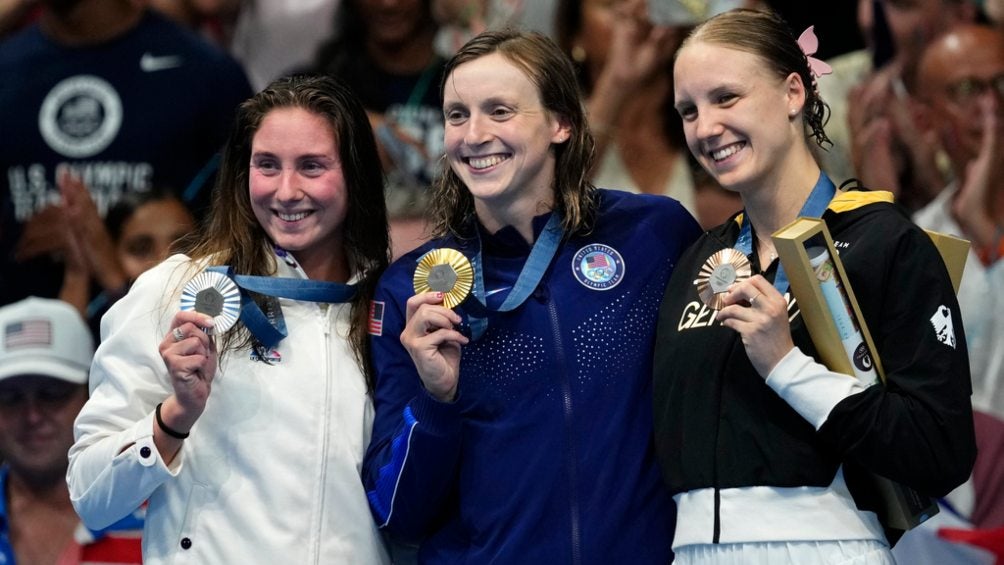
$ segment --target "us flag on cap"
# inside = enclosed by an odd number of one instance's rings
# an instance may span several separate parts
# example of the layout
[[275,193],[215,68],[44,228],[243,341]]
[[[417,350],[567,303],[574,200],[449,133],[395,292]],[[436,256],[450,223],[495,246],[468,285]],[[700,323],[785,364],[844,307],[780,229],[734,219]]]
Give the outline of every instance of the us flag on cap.
[[52,344],[52,327],[50,321],[46,319],[30,319],[8,323],[4,329],[4,346],[8,349],[14,349],[25,347],[47,346]]

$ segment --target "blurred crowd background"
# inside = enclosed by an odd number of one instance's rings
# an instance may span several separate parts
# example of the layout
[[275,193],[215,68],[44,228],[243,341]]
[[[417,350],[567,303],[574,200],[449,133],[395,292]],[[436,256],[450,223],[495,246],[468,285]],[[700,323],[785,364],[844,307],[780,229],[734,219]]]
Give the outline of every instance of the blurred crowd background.
[[[440,92],[444,62],[465,40],[488,28],[517,27],[550,35],[576,64],[597,148],[593,182],[602,187],[672,196],[682,202],[706,229],[722,223],[741,207],[738,197],[716,186],[691,158],[673,102],[672,56],[691,27],[715,12],[735,7],[770,8],[785,16],[796,34],[812,25],[820,43],[814,56],[827,61],[835,72],[818,80],[819,91],[831,109],[826,131],[834,144],[817,155],[823,168],[838,183],[855,178],[862,187],[893,191],[902,210],[923,227],[964,237],[974,243],[960,294],[971,359],[980,456],[971,481],[942,502],[942,512],[921,531],[910,533],[896,549],[905,563],[1004,563],[1004,276],[998,259],[1004,252],[1004,0],[864,0],[818,3],[770,0],[0,0],[0,306],[32,296],[58,298],[75,307],[98,340],[99,317],[144,270],[169,256],[171,244],[200,224],[210,198],[218,150],[227,136],[235,107],[271,80],[293,72],[331,73],[350,85],[368,111],[382,156],[395,257],[423,243],[428,188],[442,166],[443,128]],[[0,397],[0,455],[9,458],[9,441]]]

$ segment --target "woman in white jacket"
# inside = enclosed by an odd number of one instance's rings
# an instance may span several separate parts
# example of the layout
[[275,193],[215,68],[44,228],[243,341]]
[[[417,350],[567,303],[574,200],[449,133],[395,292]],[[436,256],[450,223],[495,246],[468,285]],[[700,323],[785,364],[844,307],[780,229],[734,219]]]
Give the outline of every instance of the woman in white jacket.
[[[369,314],[373,287],[388,261],[387,227],[379,159],[365,112],[347,89],[329,77],[294,77],[278,80],[240,106],[223,158],[208,224],[184,244],[186,255],[176,255],[144,274],[102,320],[102,340],[91,369],[90,398],[77,419],[67,478],[74,506],[87,525],[99,529],[149,501],[143,544],[145,563],[385,563],[389,558],[370,515],[359,473],[373,418],[366,335],[369,324],[381,322]],[[240,288],[241,316],[233,329],[214,328],[214,317],[178,308],[185,284],[211,265],[227,267]]]

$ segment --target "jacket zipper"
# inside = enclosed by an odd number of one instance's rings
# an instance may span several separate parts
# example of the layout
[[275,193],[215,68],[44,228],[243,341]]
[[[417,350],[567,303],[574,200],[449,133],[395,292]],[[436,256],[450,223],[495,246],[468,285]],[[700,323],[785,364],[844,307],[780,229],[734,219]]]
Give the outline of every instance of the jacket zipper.
[[577,456],[575,444],[574,423],[571,389],[566,367],[563,344],[559,328],[559,321],[557,311],[553,300],[548,296],[548,309],[550,316],[557,358],[558,372],[561,380],[563,407],[566,431],[569,437],[568,448],[568,485],[569,491],[570,531],[572,558],[572,563],[576,565],[581,564],[581,534],[579,501],[577,495]]
[[[713,501],[714,506],[713,535],[712,543],[716,544],[720,544],[721,524],[721,496],[719,482],[719,456],[718,458],[719,448],[721,423],[722,405],[724,395],[725,379],[719,379],[718,386],[718,410],[719,420],[716,427],[714,444],[715,448],[713,471],[714,494]],[[742,343],[737,336],[733,340],[728,356],[734,355],[737,347],[742,347]]]
[[328,304],[326,309],[322,313],[320,304],[313,304],[320,315],[323,331],[324,347],[323,372],[321,376],[324,380],[324,400],[321,409],[322,416],[321,421],[321,450],[320,471],[318,483],[318,511],[316,517],[313,538],[314,538],[313,563],[320,563],[320,548],[324,507],[327,465],[327,454],[329,447],[329,427],[331,416],[331,387],[334,376],[331,370],[331,350],[330,339],[332,320],[332,313],[336,305]]

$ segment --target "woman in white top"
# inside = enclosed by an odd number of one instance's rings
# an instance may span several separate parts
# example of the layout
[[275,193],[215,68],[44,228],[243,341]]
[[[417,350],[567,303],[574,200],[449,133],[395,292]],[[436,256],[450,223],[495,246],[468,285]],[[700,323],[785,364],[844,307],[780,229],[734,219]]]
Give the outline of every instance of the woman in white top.
[[[209,221],[198,234],[185,242],[186,255],[176,255],[144,274],[102,320],[102,340],[91,371],[90,398],[77,419],[68,475],[72,503],[87,525],[100,529],[149,500],[143,544],[145,563],[385,563],[389,558],[371,518],[359,472],[373,417],[366,337],[371,293],[388,257],[387,227],[379,159],[364,110],[346,88],[329,77],[293,77],[276,81],[241,105],[222,160]],[[211,331],[215,318],[192,311],[179,311],[179,298],[186,284],[210,265],[229,268],[241,289],[241,316],[232,329]],[[261,290],[262,281],[284,287],[281,291]],[[248,313],[257,311],[264,325]]]

